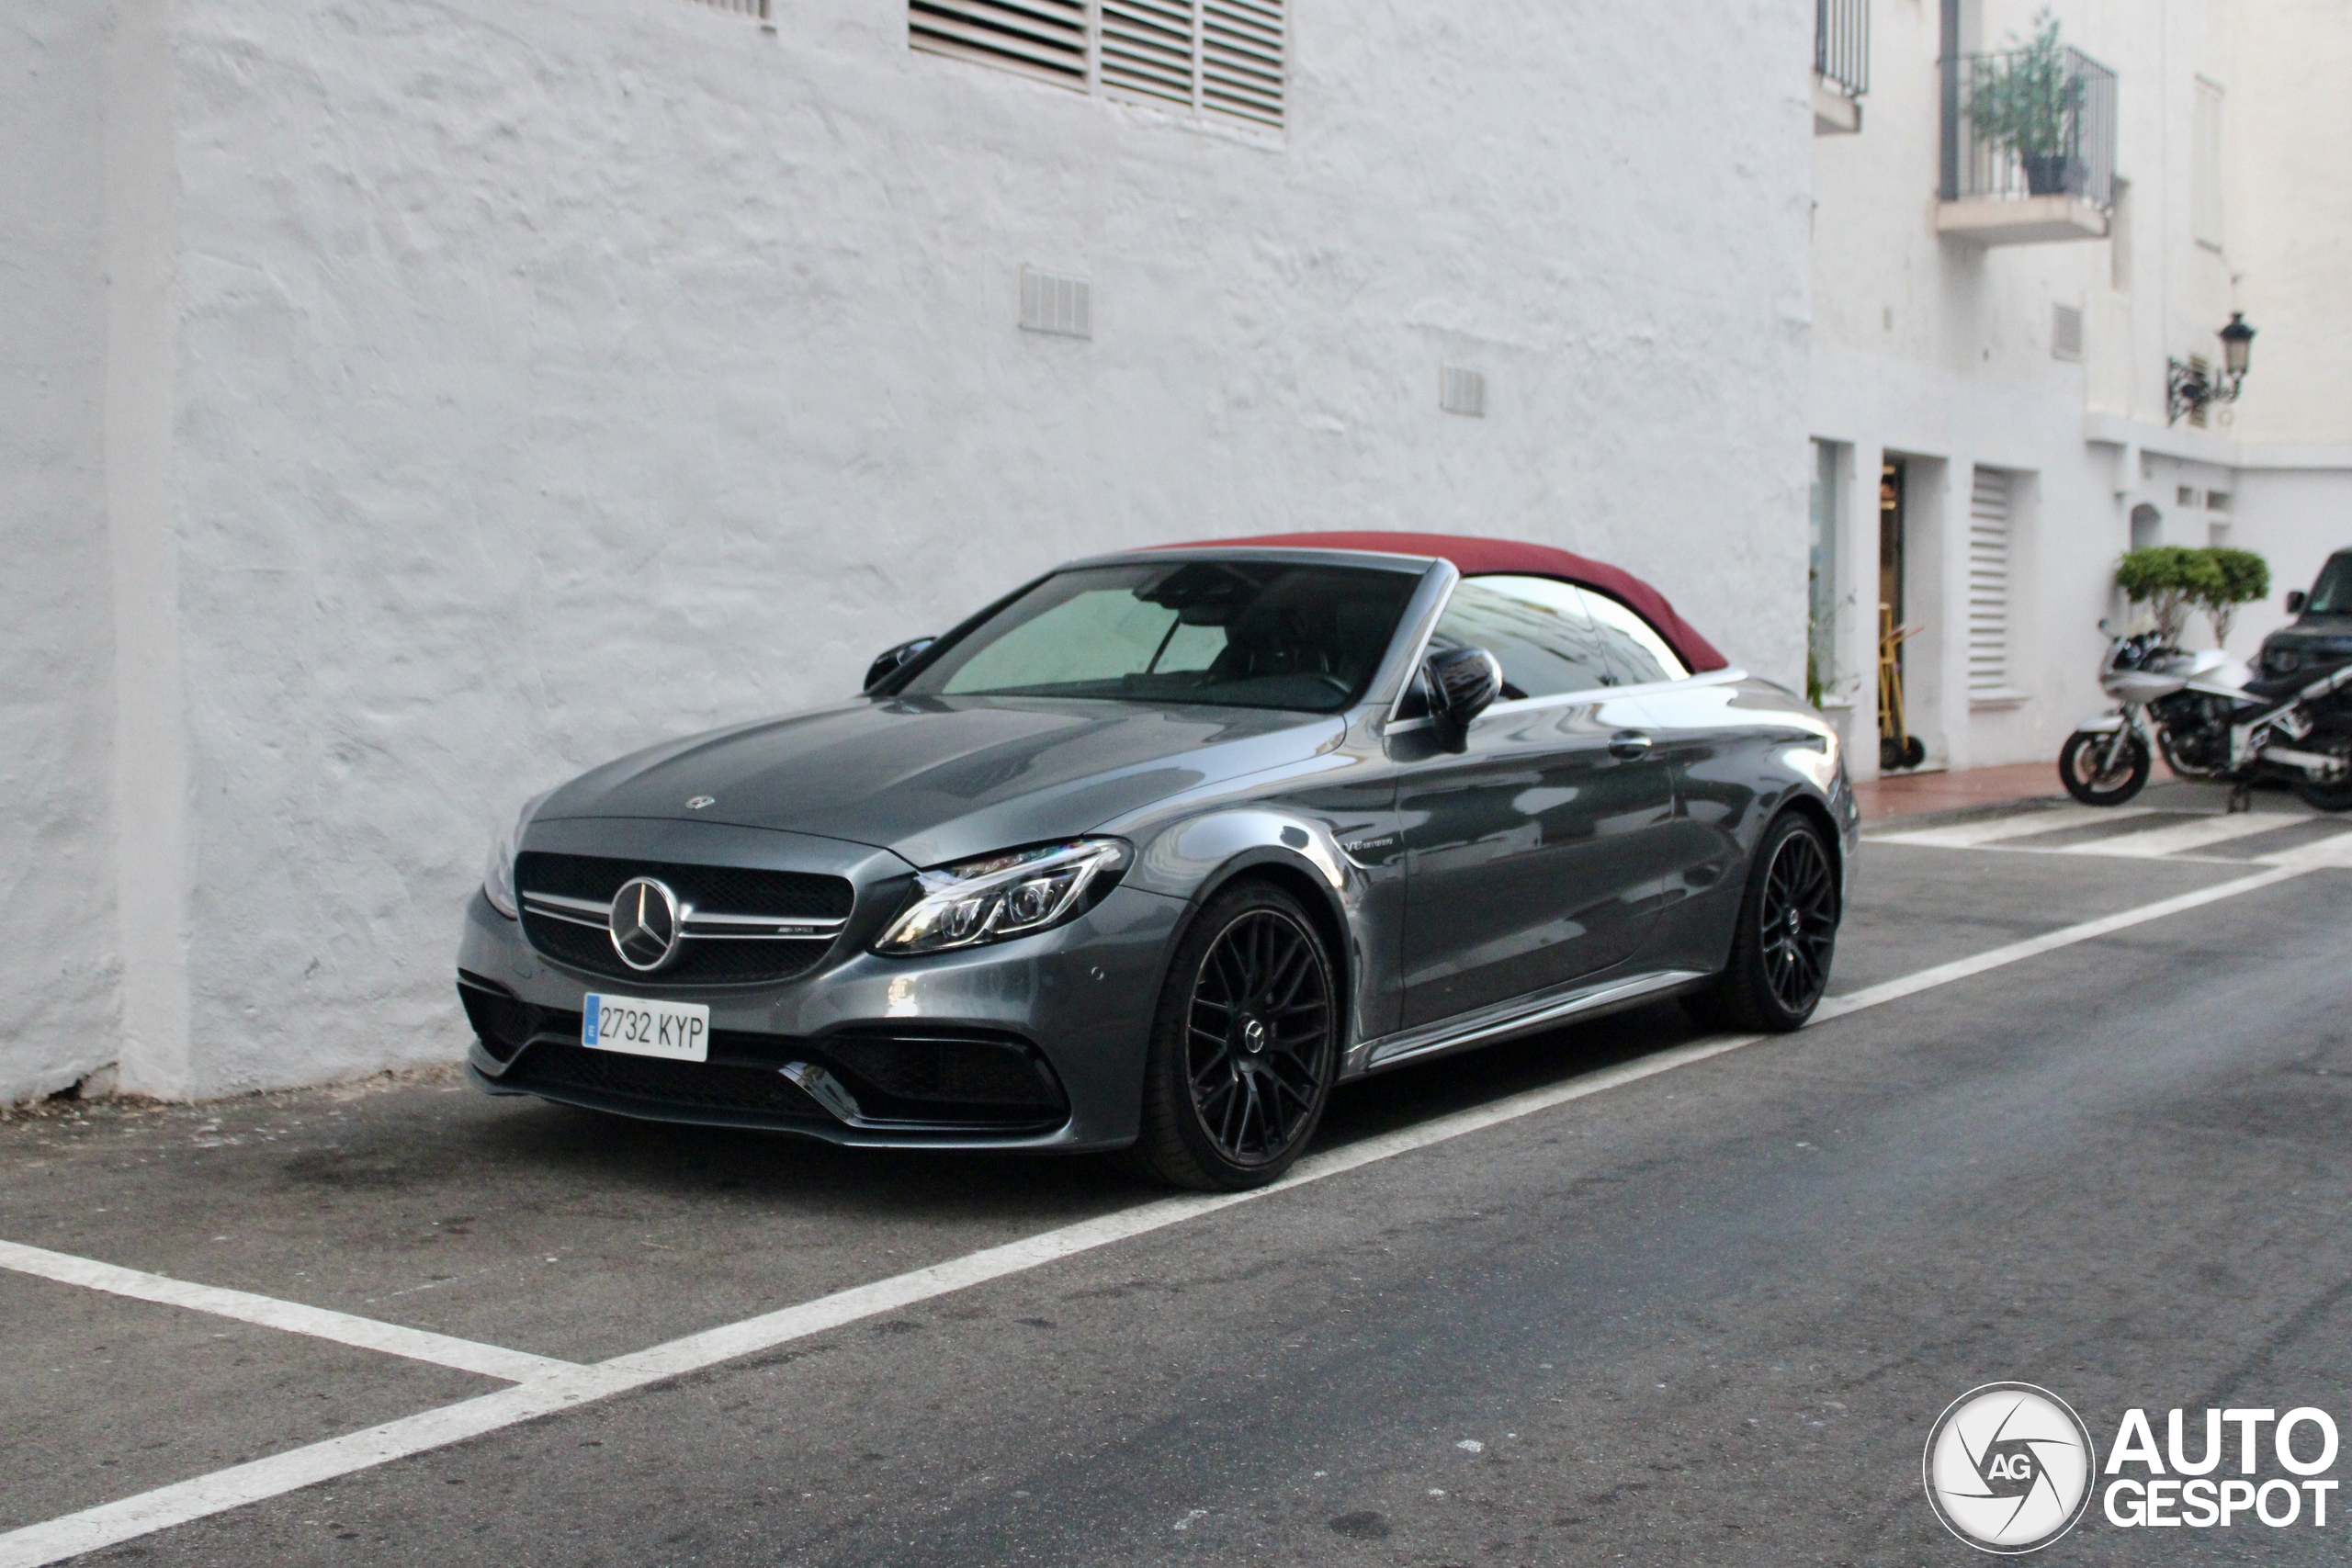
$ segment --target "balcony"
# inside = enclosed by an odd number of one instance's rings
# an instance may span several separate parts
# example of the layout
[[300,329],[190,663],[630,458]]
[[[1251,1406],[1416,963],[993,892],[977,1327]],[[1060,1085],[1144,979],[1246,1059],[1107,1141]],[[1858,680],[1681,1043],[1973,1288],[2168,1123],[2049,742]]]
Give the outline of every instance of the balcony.
[[1861,122],[1860,98],[1868,92],[1869,51],[1869,0],[1816,0],[1816,27],[1813,95],[1815,135],[1859,133]]
[[2115,169],[2117,80],[2114,73],[2070,47],[1951,57],[1942,61],[1942,168],[1937,226],[1939,232],[1981,246],[2073,242],[2106,238],[2112,207]]

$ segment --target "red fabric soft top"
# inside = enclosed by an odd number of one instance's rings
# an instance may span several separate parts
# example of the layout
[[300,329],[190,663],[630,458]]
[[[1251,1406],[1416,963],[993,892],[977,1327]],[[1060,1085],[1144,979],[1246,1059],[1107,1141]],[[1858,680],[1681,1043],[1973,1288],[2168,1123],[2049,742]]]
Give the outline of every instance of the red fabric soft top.
[[1666,639],[1693,673],[1727,668],[1728,660],[1677,614],[1668,600],[1649,584],[1617,568],[1550,547],[1522,541],[1398,532],[1334,532],[1294,534],[1189,542],[1160,547],[1170,548],[1249,547],[1370,551],[1446,559],[1465,577],[1502,574],[1544,577],[1569,581],[1611,597],[1639,614]]

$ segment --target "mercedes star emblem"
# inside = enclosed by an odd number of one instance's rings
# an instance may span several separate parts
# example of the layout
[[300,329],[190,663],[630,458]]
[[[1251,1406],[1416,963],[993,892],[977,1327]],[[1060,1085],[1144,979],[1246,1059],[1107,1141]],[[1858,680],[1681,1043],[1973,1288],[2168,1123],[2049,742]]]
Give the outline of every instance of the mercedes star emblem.
[[609,918],[609,931],[615,950],[627,966],[639,973],[650,973],[664,966],[675,955],[682,923],[680,903],[672,889],[657,879],[639,877],[626,883],[614,897]]

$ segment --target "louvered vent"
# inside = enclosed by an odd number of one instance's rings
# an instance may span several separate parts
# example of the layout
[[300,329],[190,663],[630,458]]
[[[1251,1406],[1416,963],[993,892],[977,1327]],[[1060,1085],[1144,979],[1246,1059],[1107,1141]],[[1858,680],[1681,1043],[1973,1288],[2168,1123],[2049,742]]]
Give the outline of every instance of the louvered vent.
[[1441,387],[1441,406],[1445,412],[1473,417],[1484,417],[1486,411],[1486,377],[1479,370],[1447,365],[1442,367]]
[[910,37],[912,47],[1010,69],[1078,89],[1280,129],[1285,114],[1285,0],[1098,0],[1091,9],[1081,0],[910,0]]
[[2011,477],[2002,470],[1976,468],[1972,489],[1968,563],[1968,688],[1973,700],[1999,701],[2012,697],[2010,661],[2011,555]]
[[765,21],[770,18],[772,0],[701,0],[701,3],[713,8]]
[[2078,361],[2082,358],[2084,344],[2083,328],[2083,314],[2080,309],[2064,304],[2052,304],[2052,356],[2062,361]]
[[916,49],[978,62],[1084,91],[1088,84],[1087,8],[1082,0],[910,0],[910,43]]
[[1284,96],[1284,21],[1281,0],[1202,0],[1202,107],[1271,126],[1283,125]]
[[1024,330],[1054,335],[1091,338],[1091,286],[1086,280],[1053,275],[1024,267],[1022,271],[1020,326]]

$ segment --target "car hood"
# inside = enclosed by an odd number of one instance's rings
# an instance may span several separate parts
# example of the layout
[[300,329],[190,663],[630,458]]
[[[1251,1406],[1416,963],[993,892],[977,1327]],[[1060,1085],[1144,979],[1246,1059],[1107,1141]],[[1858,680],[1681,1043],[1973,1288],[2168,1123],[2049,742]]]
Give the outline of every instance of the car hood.
[[1160,799],[1304,759],[1337,742],[1346,724],[1341,717],[1235,708],[1148,707],[1121,703],[954,698],[853,702],[666,742],[599,767],[551,794],[533,819],[621,818],[710,821],[820,836],[891,850],[919,867],[1079,833]]

